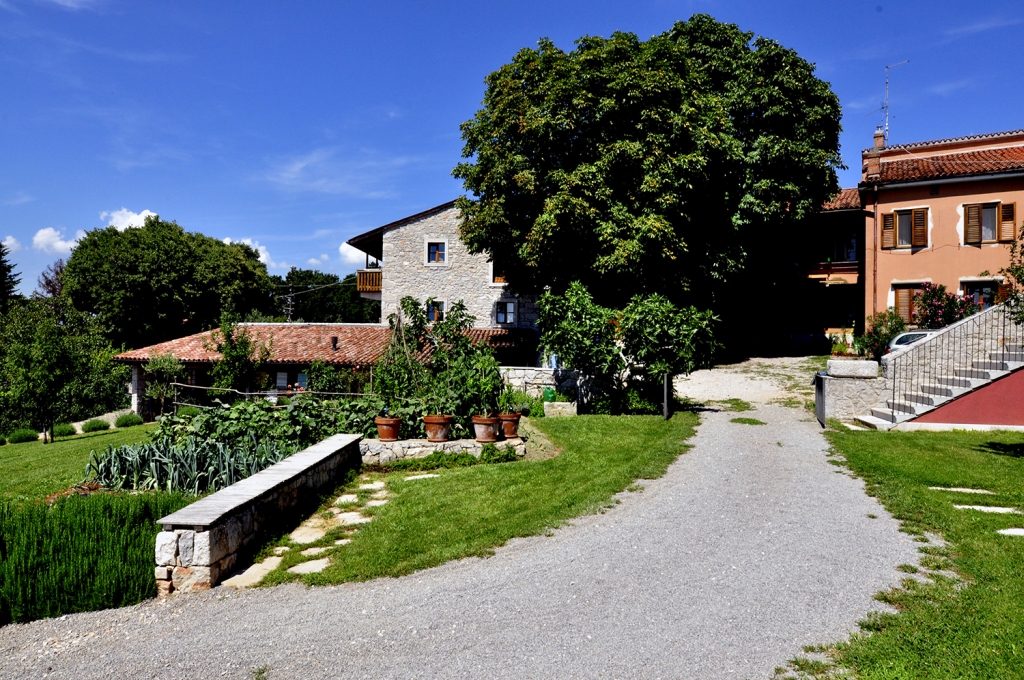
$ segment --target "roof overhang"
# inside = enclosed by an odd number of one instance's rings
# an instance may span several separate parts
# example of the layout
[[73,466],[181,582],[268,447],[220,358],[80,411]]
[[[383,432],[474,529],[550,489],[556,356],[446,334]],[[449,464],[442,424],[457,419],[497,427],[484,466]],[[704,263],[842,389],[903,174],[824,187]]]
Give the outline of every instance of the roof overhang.
[[452,200],[421,212],[381,226],[353,237],[345,243],[373,257],[379,261],[383,259],[383,236],[385,232],[425,218],[452,208],[456,200]]

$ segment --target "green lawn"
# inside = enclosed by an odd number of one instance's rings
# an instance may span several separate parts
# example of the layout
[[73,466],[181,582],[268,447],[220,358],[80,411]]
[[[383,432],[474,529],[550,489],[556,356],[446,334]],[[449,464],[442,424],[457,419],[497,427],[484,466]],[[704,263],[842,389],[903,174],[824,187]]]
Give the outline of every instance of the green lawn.
[[[658,478],[687,447],[685,440],[692,436],[699,419],[692,413],[677,413],[669,422],[652,416],[588,416],[538,419],[532,423],[564,451],[552,459],[437,470],[438,478],[406,481],[407,472],[384,475],[391,497],[389,504],[373,509],[376,518],[351,536],[352,544],[336,548],[333,541],[347,534],[338,528],[313,545],[329,547],[332,564],[323,572],[302,577],[309,584],[327,584],[401,575],[463,557],[488,555],[512,538],[544,533],[569,519],[609,507],[613,495],[630,487],[636,479]],[[284,571],[303,559],[293,547],[277,570],[264,579],[266,585],[300,578]]]
[[83,480],[85,467],[92,450],[101,451],[111,444],[117,446],[144,440],[152,429],[153,425],[147,425],[75,436],[44,445],[41,441],[0,446],[0,499],[19,500],[37,500],[70,487]]
[[[922,546],[921,564],[904,566],[903,571],[933,574],[926,586],[907,581],[904,587],[878,597],[895,605],[902,613],[869,617],[862,625],[866,632],[830,649],[829,654],[842,666],[864,679],[912,679],[1024,678],[1024,537],[1000,536],[996,530],[1024,526],[1024,516],[993,514],[954,509],[953,504],[1024,507],[1024,433],[889,433],[841,431],[828,433],[835,451],[845,457],[849,467],[867,482],[871,491],[911,534],[940,533],[949,544],[944,548]],[[929,486],[978,488],[996,492],[995,496],[929,490]],[[952,569],[960,578],[937,575],[928,569]]]

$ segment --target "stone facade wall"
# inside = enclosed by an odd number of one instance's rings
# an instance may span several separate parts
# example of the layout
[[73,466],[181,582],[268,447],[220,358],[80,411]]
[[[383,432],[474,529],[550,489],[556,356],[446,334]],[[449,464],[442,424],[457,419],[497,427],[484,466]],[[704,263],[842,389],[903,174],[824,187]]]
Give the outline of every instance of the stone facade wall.
[[[535,298],[528,296],[516,297],[507,291],[505,286],[491,283],[491,267],[486,254],[470,254],[458,235],[459,210],[454,207],[387,231],[383,236],[382,285],[381,299],[382,323],[397,310],[401,297],[412,296],[422,302],[431,297],[446,301],[448,306],[461,299],[466,304],[468,312],[477,318],[474,326],[482,328],[503,327],[536,328],[538,313]],[[428,241],[446,241],[446,261],[444,265],[427,265],[426,260],[426,245]],[[499,300],[516,302],[516,318],[513,324],[498,324],[496,318],[496,304]]]
[[[410,458],[421,458],[438,451],[449,453],[468,453],[476,457],[480,457],[483,444],[471,439],[433,443],[425,439],[405,440],[390,442],[364,439],[360,443],[359,447],[363,464],[388,463]],[[526,443],[519,438],[495,442],[496,446],[502,449],[508,445],[512,445],[518,457],[526,456]]]
[[542,397],[544,387],[551,387],[565,394],[576,395],[579,377],[577,372],[573,370],[529,367],[500,367],[505,382],[514,388],[522,390],[534,398]]
[[891,395],[892,384],[883,378],[856,378],[821,376],[824,383],[825,417],[843,420],[850,420],[857,416],[869,414],[871,409],[877,406]]
[[[356,464],[355,457],[358,453],[358,438],[350,438],[349,442],[315,464],[287,477],[273,488],[253,498],[240,498],[204,530],[163,523],[175,515],[162,519],[163,529],[157,536],[155,550],[156,567],[155,572],[159,595],[165,596],[175,591],[209,590],[238,565],[239,559],[254,551],[258,539],[290,518],[299,519],[298,514],[305,501],[315,502],[321,489],[335,486],[345,472]],[[260,474],[290,463],[288,458]],[[243,480],[227,489],[234,489],[247,480]]]

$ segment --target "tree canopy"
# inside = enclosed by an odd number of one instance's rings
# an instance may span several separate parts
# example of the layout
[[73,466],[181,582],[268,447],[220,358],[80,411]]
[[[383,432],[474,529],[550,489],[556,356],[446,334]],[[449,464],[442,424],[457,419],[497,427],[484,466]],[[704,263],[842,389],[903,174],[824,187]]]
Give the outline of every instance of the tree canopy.
[[0,314],[5,313],[9,307],[12,300],[18,298],[17,287],[20,282],[20,278],[17,272],[14,271],[14,266],[9,260],[9,250],[3,242],[0,242]]
[[[292,298],[292,320],[314,323],[376,323],[380,321],[380,301],[362,299],[356,288],[356,274],[350,274],[341,279],[336,275],[315,270],[292,268],[285,277],[272,276],[279,304],[286,305],[287,301],[282,296],[290,294]],[[287,314],[287,309],[282,307],[281,314]]]
[[765,243],[783,242],[787,227],[815,211],[838,190],[840,105],[828,84],[814,76],[814,66],[788,48],[702,14],[644,42],[631,33],[581,38],[570,53],[543,39],[537,49],[524,49],[487,79],[483,107],[462,128],[465,160],[452,172],[474,196],[460,199],[462,238],[472,252],[490,252],[514,288],[536,292],[547,286],[559,294],[573,281],[581,281],[600,303],[622,306],[635,294],[661,293],[674,302],[706,306],[712,286],[743,266],[747,255]]
[[175,222],[165,222],[155,216],[147,218],[143,227],[118,231],[114,226],[91,231],[78,243],[67,262],[61,277],[64,292],[78,310],[95,315],[112,344],[140,347],[215,327],[224,312],[242,317],[253,311],[268,313],[273,310],[272,282],[256,251],[247,245],[236,243],[229,244],[201,234],[186,231]]

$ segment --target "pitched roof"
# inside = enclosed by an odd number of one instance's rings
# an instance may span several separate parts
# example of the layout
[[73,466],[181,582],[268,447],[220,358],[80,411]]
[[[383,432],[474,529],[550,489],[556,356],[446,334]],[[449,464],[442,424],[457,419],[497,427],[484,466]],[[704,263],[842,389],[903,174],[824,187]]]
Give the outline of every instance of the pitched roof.
[[442,204],[378,227],[350,238],[346,243],[361,251],[370,255],[379,260],[383,258],[382,246],[383,242],[383,233],[391,229],[397,228],[449,209],[453,207],[457,198]]
[[[884,147],[886,151],[891,150],[921,148],[949,144],[956,144],[964,142],[987,140],[996,140],[1008,137],[1024,135],[1024,129],[1018,129],[1016,130],[962,136],[958,137],[907,143],[888,146]],[[863,150],[866,152],[876,151],[872,148]]]
[[861,204],[858,188],[846,188],[841,190],[834,199],[823,204],[822,209],[823,212],[842,210],[861,209]]
[[878,183],[921,181],[926,180],[989,175],[1020,171],[1024,171],[1024,146],[1012,146],[1000,148],[987,149],[922,157],[910,155],[903,158],[882,158]]
[[[385,326],[371,324],[241,323],[260,341],[271,341],[270,364],[308,364],[318,360],[330,364],[352,366],[373,363],[383,352],[388,342],[390,330]],[[220,354],[208,347],[211,331],[196,334],[123,353],[115,357],[116,361],[141,363],[158,354],[171,354],[186,364],[212,363],[220,358]],[[537,343],[533,332],[527,329],[473,328],[467,334],[476,342],[484,342],[499,351],[527,349]],[[337,350],[332,348],[332,337],[338,337]]]

